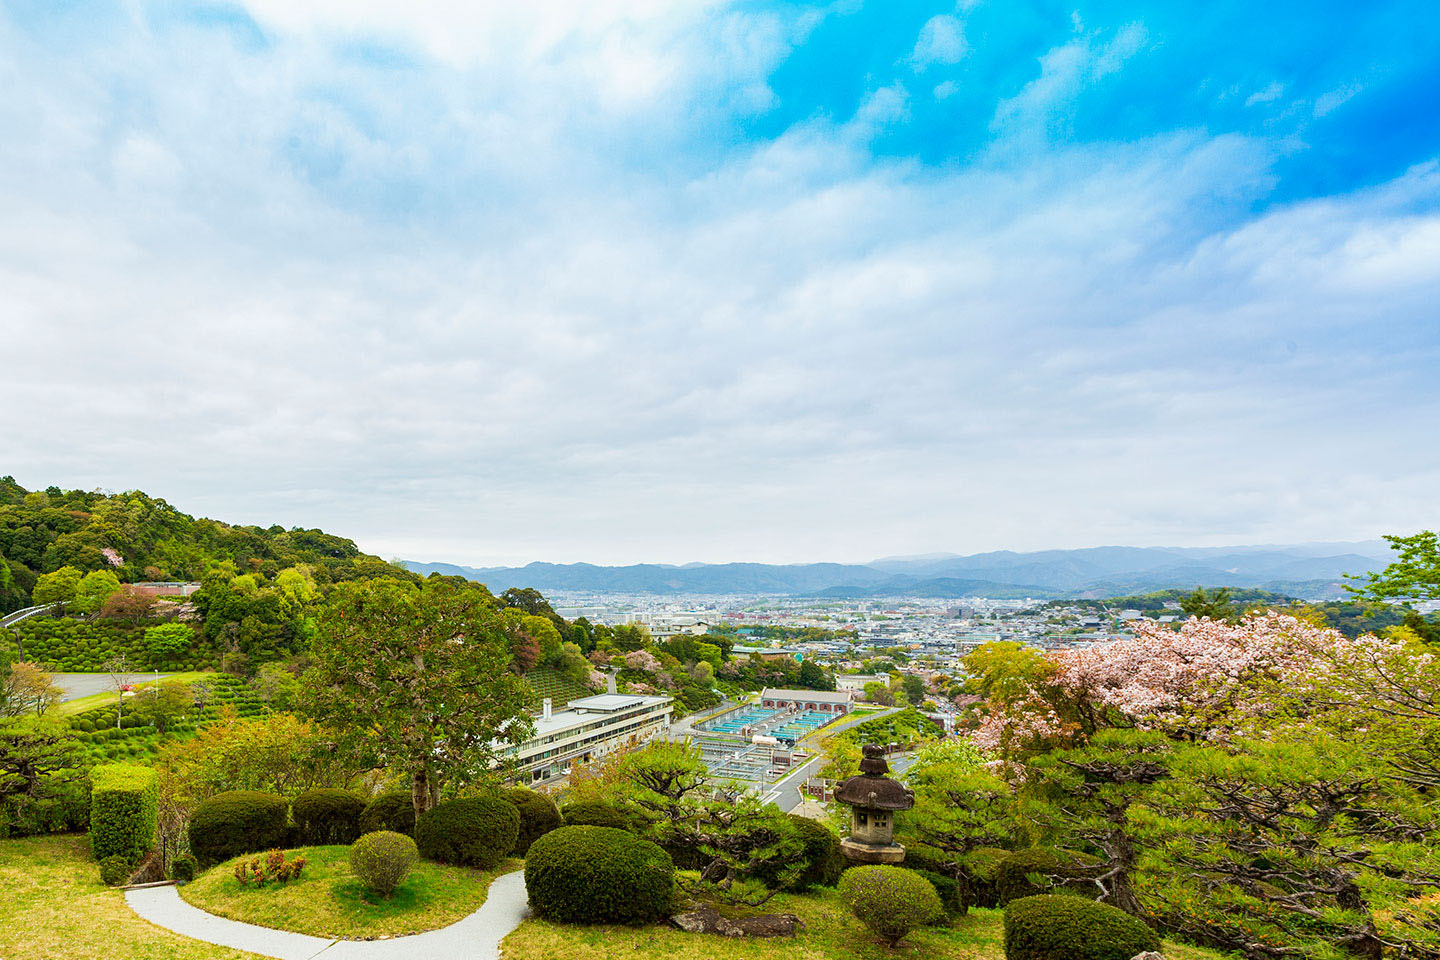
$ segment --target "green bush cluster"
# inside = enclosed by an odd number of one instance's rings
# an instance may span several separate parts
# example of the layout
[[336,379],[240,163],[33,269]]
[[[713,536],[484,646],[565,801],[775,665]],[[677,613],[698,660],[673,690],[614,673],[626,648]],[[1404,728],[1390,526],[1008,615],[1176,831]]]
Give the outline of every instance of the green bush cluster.
[[1006,960],[1130,960],[1140,953],[1160,950],[1160,937],[1141,921],[1112,906],[1069,895],[1037,895],[1012,901],[1006,906],[1004,916],[1004,943]]
[[99,864],[101,881],[107,886],[118,886],[124,883],[133,871],[133,865],[125,856],[113,855],[100,860]]
[[360,818],[367,804],[350,791],[332,788],[318,788],[301,793],[292,801],[291,812],[300,842],[319,845],[332,844],[349,844],[361,835]]
[[503,791],[503,797],[515,807],[519,816],[519,830],[513,852],[516,857],[525,857],[534,840],[563,825],[561,814],[554,803],[546,796],[526,788],[514,788]]
[[355,841],[349,850],[349,861],[352,871],[366,888],[383,896],[388,896],[408,875],[419,855],[415,841],[408,836],[392,831],[379,831],[365,834]]
[[383,831],[391,831],[413,836],[415,828],[415,815],[412,795],[407,792],[389,792],[376,797],[366,805],[359,819],[359,828],[362,834]]
[[[841,849],[839,836],[824,823],[795,814],[786,814],[787,820],[793,827],[802,846],[800,871],[784,889],[797,892],[816,886],[835,886],[847,864]],[[756,873],[754,877],[772,888],[778,886],[781,867],[790,865],[770,864]]]
[[416,819],[415,838],[420,852],[425,858],[442,863],[488,869],[498,864],[514,849],[520,826],[520,817],[515,807],[497,792],[462,798],[443,803],[423,813]]
[[943,915],[943,908],[934,886],[917,872],[893,866],[875,865],[850,868],[841,876],[838,889],[854,915],[877,935],[893,946],[898,943],[914,928],[934,922]]
[[35,795],[23,794],[13,795],[0,802],[0,839],[88,830],[91,798],[88,777],[68,781],[54,780],[43,782],[40,791]]
[[267,713],[267,707],[245,682],[228,674],[207,675],[202,682],[209,692],[207,705],[195,710],[184,719],[174,721],[164,733],[127,711],[121,714],[118,729],[116,705],[97,707],[71,717],[70,726],[76,738],[85,748],[90,759],[99,762],[132,760],[144,763],[151,761],[164,743],[170,740],[187,738],[194,733],[198,725],[218,718],[223,709],[229,708],[241,717],[255,717]]
[[157,829],[158,805],[158,776],[152,768],[125,764],[107,764],[92,768],[91,777],[90,837],[93,856],[101,861],[118,856],[132,867],[153,848]]
[[184,854],[174,859],[171,864],[171,880],[183,883],[192,881],[198,871],[198,863],[195,857],[189,854]]
[[1096,896],[1100,891],[1088,877],[1086,868],[1096,863],[1094,858],[1078,852],[1039,847],[1013,852],[1004,857],[995,868],[994,881],[997,903],[1003,906],[1015,900],[1059,890],[1081,896]]
[[533,843],[525,862],[524,876],[529,902],[539,916],[559,922],[578,923],[649,923],[669,915],[674,894],[674,864],[662,848],[625,830],[598,826],[565,826],[545,834]]
[[1000,865],[1012,852],[1002,848],[983,847],[975,849],[962,858],[963,865],[971,880],[971,905],[991,908],[1000,906],[999,896],[996,886],[996,877]]
[[35,617],[23,621],[7,629],[7,647],[23,646],[27,658],[57,672],[96,672],[109,659],[123,655],[135,669],[198,669],[208,665],[213,658],[212,652],[193,648],[174,658],[160,662],[155,660],[145,637],[146,624],[135,626],[112,620],[80,620],[63,617],[57,618]]
[[201,802],[192,813],[188,834],[191,851],[200,863],[207,866],[246,853],[270,849],[283,845],[289,836],[288,804],[282,797],[258,791],[232,791],[218,794]]
[[631,825],[629,819],[612,804],[602,801],[581,801],[565,805],[561,811],[565,825],[582,826],[599,826],[620,829],[629,829]]

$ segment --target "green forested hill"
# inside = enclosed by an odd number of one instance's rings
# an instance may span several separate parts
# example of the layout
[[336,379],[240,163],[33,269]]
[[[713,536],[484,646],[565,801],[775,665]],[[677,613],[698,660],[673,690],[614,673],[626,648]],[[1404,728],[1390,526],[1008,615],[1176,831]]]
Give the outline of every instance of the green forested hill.
[[10,476],[0,477],[0,613],[27,606],[38,575],[69,566],[84,572],[111,569],[122,582],[165,580],[199,581],[218,573],[234,575],[256,574],[267,581],[286,568],[305,564],[317,584],[385,575],[414,580],[415,575],[362,552],[350,540],[314,529],[242,526],[186,515],[165,501],[138,491],[111,493],[51,488],[28,492]]

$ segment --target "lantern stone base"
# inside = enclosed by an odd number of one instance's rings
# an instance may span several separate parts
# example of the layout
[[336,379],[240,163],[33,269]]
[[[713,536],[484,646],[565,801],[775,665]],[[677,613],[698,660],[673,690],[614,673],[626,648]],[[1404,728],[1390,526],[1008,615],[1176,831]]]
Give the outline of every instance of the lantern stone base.
[[896,843],[881,844],[861,842],[849,837],[841,839],[842,852],[847,859],[855,862],[867,864],[898,864],[904,860],[906,851],[903,845]]

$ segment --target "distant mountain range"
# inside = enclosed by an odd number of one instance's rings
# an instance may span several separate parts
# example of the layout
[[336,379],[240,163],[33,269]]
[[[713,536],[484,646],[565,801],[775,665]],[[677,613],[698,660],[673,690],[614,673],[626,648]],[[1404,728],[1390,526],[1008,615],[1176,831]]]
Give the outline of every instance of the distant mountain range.
[[788,596],[852,598],[911,596],[940,598],[1103,597],[1182,587],[1256,587],[1307,599],[1343,598],[1343,575],[1382,569],[1392,555],[1387,542],[1377,541],[1203,548],[1109,547],[1022,553],[1003,551],[962,556],[945,554],[885,558],[865,564],[828,563],[776,565],[752,563],[602,566],[583,563],[568,564],[532,563],[522,567],[473,568],[444,563],[403,562],[413,572],[457,575],[485,583],[494,593],[513,587],[531,587],[547,592],[650,594],[764,594]]

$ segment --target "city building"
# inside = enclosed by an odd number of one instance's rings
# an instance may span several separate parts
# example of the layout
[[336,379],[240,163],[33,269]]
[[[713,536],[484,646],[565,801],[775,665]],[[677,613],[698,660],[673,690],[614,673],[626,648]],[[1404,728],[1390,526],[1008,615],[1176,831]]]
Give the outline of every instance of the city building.
[[870,683],[878,683],[887,688],[891,679],[888,675],[878,674],[840,674],[835,677],[837,689],[844,691],[854,691],[858,694],[862,694],[866,685]]
[[551,699],[545,698],[541,716],[536,718],[533,738],[511,751],[518,761],[516,780],[521,783],[542,783],[567,775],[573,763],[590,761],[618,747],[647,741],[668,731],[673,711],[673,697],[606,693],[570,701],[562,711],[552,711]]
[[834,691],[792,690],[765,688],[762,692],[760,700],[761,706],[766,709],[797,710],[824,713],[845,714],[849,712],[853,701],[853,692],[846,690]]

